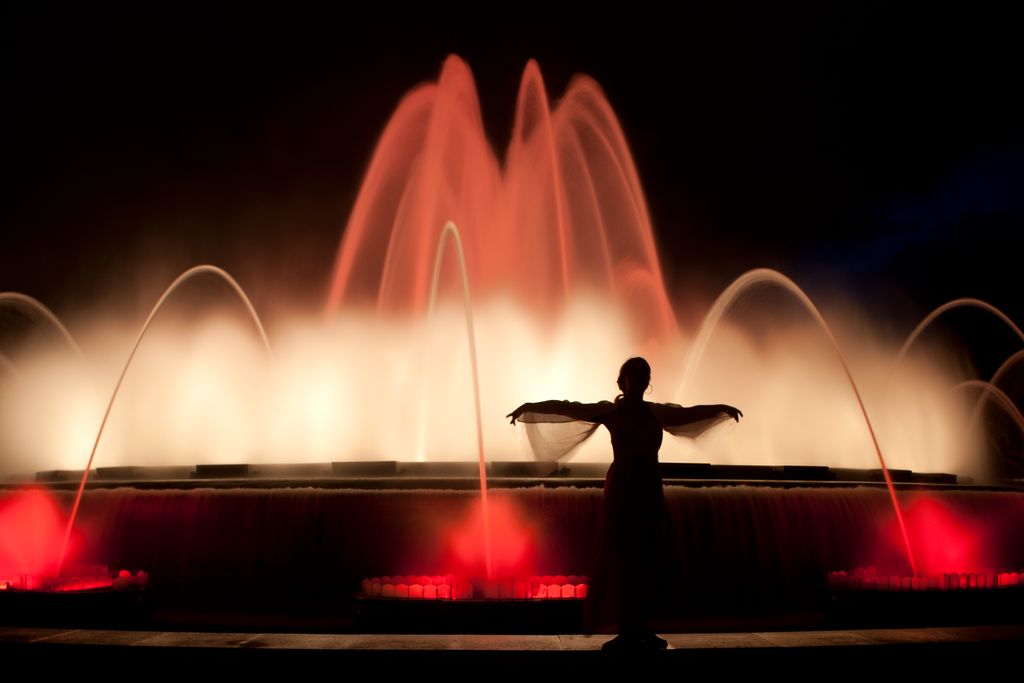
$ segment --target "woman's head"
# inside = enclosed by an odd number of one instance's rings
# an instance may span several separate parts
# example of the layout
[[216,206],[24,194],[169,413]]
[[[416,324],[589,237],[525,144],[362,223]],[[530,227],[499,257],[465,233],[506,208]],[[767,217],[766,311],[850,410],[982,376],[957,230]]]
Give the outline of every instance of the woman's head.
[[617,382],[623,396],[627,398],[641,398],[650,384],[651,370],[647,361],[640,357],[634,357],[629,359],[621,366]]

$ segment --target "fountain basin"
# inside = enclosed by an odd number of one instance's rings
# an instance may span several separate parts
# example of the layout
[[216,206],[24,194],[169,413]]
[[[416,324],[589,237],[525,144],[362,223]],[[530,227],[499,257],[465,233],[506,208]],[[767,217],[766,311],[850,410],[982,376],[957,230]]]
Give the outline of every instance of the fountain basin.
[[[312,613],[351,624],[362,610],[428,609],[408,606],[430,600],[401,600],[405,607],[382,607],[356,595],[367,577],[445,575],[445,534],[460,523],[480,496],[469,480],[420,477],[409,478],[275,478],[95,481],[86,489],[80,512],[82,533],[88,541],[78,562],[148,569],[150,594],[163,610],[189,614],[195,624],[208,614],[228,614],[224,626],[250,618],[254,604],[269,615],[267,628],[300,622]],[[892,510],[886,489],[875,483],[717,480],[667,480],[665,493],[678,569],[674,582],[685,592],[680,624],[713,617],[744,625],[771,615],[786,615],[787,623],[818,624],[828,615],[829,573],[856,566],[899,567],[902,555],[898,544],[879,545],[880,529],[891,523]],[[491,498],[513,504],[533,531],[538,567],[591,570],[601,523],[601,479],[529,478],[492,481]],[[897,486],[902,499],[928,492],[964,518],[980,520],[987,530],[985,545],[993,567],[1024,567],[1024,494],[1021,490],[903,483]],[[62,508],[70,508],[74,485],[55,483],[49,488]],[[459,627],[473,626],[469,617]]]

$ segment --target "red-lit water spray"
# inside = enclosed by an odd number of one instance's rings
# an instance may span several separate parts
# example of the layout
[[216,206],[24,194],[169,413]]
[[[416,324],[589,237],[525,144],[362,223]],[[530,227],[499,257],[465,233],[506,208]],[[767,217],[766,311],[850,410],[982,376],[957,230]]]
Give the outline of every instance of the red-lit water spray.
[[663,281],[642,189],[622,131],[598,84],[586,77],[576,77],[555,108],[550,107],[537,62],[528,62],[519,89],[513,135],[502,168],[484,133],[475,85],[469,69],[459,57],[447,58],[438,82],[418,86],[403,98],[379,141],[341,241],[325,307],[328,318],[349,304],[372,303],[378,311],[396,314],[422,313],[429,300],[430,268],[436,246],[437,227],[451,221],[460,226],[468,279],[473,283],[475,296],[508,295],[541,318],[556,314],[572,295],[587,290],[634,313],[633,327],[639,339],[673,340],[678,333]]

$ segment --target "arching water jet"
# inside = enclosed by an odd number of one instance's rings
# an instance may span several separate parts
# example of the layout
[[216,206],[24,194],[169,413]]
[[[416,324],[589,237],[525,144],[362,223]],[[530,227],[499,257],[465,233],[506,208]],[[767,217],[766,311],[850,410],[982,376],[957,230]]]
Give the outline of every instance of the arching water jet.
[[152,322],[167,300],[180,286],[196,276],[207,274],[220,278],[228,284],[244,305],[247,312],[253,321],[269,356],[272,357],[272,350],[264,328],[254,307],[242,288],[226,271],[214,265],[200,265],[188,269],[180,275],[167,287],[151,310],[139,332],[123,367],[109,399],[79,484],[63,538],[58,558],[57,569],[58,575],[62,566],[83,494],[96,452],[115,401],[128,370]]
[[0,292],[0,307],[9,306],[24,307],[42,316],[58,333],[77,356],[81,357],[82,353],[78,344],[67,328],[55,314],[45,305],[33,297],[17,292]]
[[842,351],[826,320],[808,295],[792,280],[778,271],[763,268],[748,271],[735,280],[720,294],[703,320],[690,350],[679,387],[676,396],[681,396],[689,379],[702,358],[710,338],[726,313],[745,292],[754,286],[768,284],[780,287],[799,301],[815,321],[833,348],[847,378],[863,417],[882,470],[897,520],[899,524],[907,560],[913,573],[918,574],[913,550],[893,483],[874,429],[862,397]]
[[[428,323],[433,320],[436,307],[438,291],[446,244],[451,243],[455,250],[461,277],[467,337],[471,367],[473,395],[475,414],[480,486],[483,521],[484,549],[487,578],[491,579],[493,575],[492,556],[492,544],[482,420],[477,355],[470,289],[463,248],[458,228],[452,221],[447,221],[444,226],[439,237],[431,285],[427,319]],[[425,449],[425,412],[426,388],[422,386],[420,400],[419,428],[421,449]]]
[[1000,309],[985,301],[974,298],[959,298],[945,303],[932,310],[910,333],[898,352],[894,361],[892,375],[894,375],[910,349],[925,330],[942,315],[947,312],[959,308],[976,308],[991,314],[995,316],[1009,327],[1023,343],[1024,341],[1024,333],[1016,323]]

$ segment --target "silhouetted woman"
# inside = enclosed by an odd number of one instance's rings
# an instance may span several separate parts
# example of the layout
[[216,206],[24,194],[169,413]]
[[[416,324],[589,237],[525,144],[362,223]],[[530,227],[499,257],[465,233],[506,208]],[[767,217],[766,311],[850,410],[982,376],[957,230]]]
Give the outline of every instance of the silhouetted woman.
[[[689,407],[643,401],[643,397],[650,383],[650,367],[646,360],[636,357],[626,361],[619,371],[618,386],[622,393],[612,402],[605,401],[589,404],[557,400],[523,404],[509,415],[513,425],[518,420],[526,424],[531,444],[538,456],[544,459],[555,459],[566,454],[603,424],[610,431],[614,458],[605,478],[602,546],[588,601],[588,620],[593,624],[617,624],[620,635],[603,649],[664,648],[667,643],[652,632],[648,624],[655,589],[653,579],[667,550],[668,522],[658,462],[663,430],[682,436],[697,436],[716,424],[732,419],[738,421],[742,413],[729,405],[705,405]],[[544,423],[555,426],[554,432],[540,438],[529,426]]]

